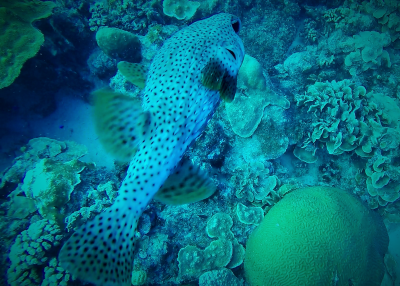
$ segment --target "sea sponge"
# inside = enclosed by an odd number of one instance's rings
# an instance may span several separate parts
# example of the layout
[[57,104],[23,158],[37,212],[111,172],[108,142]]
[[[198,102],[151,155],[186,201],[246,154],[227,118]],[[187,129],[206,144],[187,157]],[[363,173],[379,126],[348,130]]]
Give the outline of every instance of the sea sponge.
[[44,158],[51,158],[57,161],[64,162],[74,159],[78,159],[87,154],[87,147],[71,141],[67,141],[63,142],[44,137],[38,137],[30,140],[27,145],[21,148],[22,154],[14,159],[13,164],[10,168],[6,169],[0,177],[0,189],[4,187],[7,182],[18,184],[24,179],[26,173],[35,167],[38,161]]
[[266,82],[262,72],[262,67],[260,63],[254,58],[246,54],[244,58],[243,62],[238,74],[239,80],[243,80],[246,86],[250,87],[248,88],[263,90],[266,88]]
[[349,193],[339,189],[324,187],[313,187],[295,190],[287,194],[273,207],[269,211],[260,225],[252,234],[247,243],[244,267],[247,280],[250,285],[380,285],[385,272],[384,256],[387,251],[389,239],[383,220],[377,214],[370,210],[359,200]]
[[233,130],[236,134],[244,138],[252,136],[262,120],[265,107],[271,105],[275,105],[287,110],[290,106],[290,102],[286,99],[269,88],[266,87],[266,81],[263,75],[263,70],[261,64],[254,58],[246,54],[238,75],[238,89],[241,92],[237,92],[234,99],[231,103],[226,104],[227,115]]
[[197,2],[193,2],[185,0],[164,0],[163,3],[163,10],[164,14],[170,17],[174,17],[178,19],[179,20],[188,20],[193,17],[201,3]]
[[26,61],[36,55],[44,41],[44,37],[42,33],[32,26],[32,22],[39,19],[45,18],[51,15],[53,9],[56,5],[50,1],[24,0],[0,0],[0,85],[0,89],[11,85],[18,76],[23,65]]
[[60,219],[59,209],[70,200],[70,196],[73,191],[75,186],[81,182],[79,173],[88,165],[75,159],[65,163],[61,163],[52,159],[45,158],[41,160],[36,164],[35,168],[27,172],[21,187],[27,197],[33,199],[40,214],[45,218]]

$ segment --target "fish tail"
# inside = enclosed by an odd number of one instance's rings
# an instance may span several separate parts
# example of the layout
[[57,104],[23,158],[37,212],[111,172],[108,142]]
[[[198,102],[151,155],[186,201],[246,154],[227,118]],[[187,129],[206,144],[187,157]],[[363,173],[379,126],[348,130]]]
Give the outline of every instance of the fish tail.
[[79,228],[69,239],[62,248],[59,255],[59,260],[62,267],[70,272],[79,279],[93,283],[97,285],[110,286],[126,286],[131,285],[131,274],[133,261],[134,245],[134,237],[139,215],[132,211],[128,211],[131,207],[125,206],[123,202],[117,202],[104,212],[96,216],[92,221],[88,222]]

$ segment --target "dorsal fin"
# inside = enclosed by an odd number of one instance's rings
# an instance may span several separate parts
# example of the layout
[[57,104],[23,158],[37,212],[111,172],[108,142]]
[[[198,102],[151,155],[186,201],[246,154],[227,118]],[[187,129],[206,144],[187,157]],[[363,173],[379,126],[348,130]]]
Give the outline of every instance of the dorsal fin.
[[148,70],[144,65],[136,63],[131,63],[124,61],[120,61],[117,65],[118,70],[122,73],[121,74],[125,76],[128,81],[142,89],[146,86],[145,85]]

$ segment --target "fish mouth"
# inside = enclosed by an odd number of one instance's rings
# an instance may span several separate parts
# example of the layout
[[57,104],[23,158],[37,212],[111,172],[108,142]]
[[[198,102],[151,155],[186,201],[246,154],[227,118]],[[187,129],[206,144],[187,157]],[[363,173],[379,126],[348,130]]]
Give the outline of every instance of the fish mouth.
[[226,49],[234,58],[236,61],[236,56],[234,52],[231,50],[226,48]]
[[240,19],[234,16],[235,17],[232,17],[231,21],[231,25],[236,34],[238,34],[241,28],[241,23]]

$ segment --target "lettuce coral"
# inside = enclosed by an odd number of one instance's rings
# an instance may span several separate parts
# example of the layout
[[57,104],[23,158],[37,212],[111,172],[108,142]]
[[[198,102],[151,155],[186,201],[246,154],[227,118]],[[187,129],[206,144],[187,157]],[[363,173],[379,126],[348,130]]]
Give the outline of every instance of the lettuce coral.
[[366,164],[365,169],[367,190],[371,198],[369,201],[371,208],[376,208],[380,206],[385,206],[389,203],[393,203],[400,198],[400,169],[396,162],[398,155],[396,151],[390,152],[385,156],[380,155],[379,152],[369,159]]
[[313,85],[309,86],[307,92],[303,95],[296,95],[297,106],[308,108],[306,112],[314,114],[312,126],[313,128],[312,132],[303,144],[303,148],[318,141],[324,143],[329,154],[338,155],[344,152],[353,150],[357,148],[366,156],[372,152],[373,148],[379,148],[378,140],[387,129],[383,130],[384,121],[382,116],[382,112],[372,100],[373,92],[367,93],[363,86],[357,86],[349,80],[337,81],[328,82],[317,82]]
[[270,174],[269,169],[265,168],[264,164],[258,161],[255,162],[243,164],[237,167],[233,171],[233,176],[231,176],[230,180],[236,190],[235,193],[236,197],[245,199],[250,202],[257,205],[265,205],[271,193],[274,189],[279,183],[279,181],[277,177]]
[[242,264],[245,252],[244,248],[236,239],[230,229],[233,224],[232,218],[228,215],[223,213],[217,213],[208,221],[206,230],[209,237],[218,238],[219,239],[212,241],[203,251],[195,246],[189,245],[181,249],[178,254],[179,270],[179,275],[180,279],[192,279],[197,278],[204,272],[225,267],[230,268],[234,268]]
[[346,56],[345,61],[345,65],[349,70],[350,74],[354,75],[363,71],[370,69],[375,69],[381,66],[391,67],[391,60],[388,52],[383,49],[391,44],[391,39],[389,33],[381,33],[374,31],[364,31],[360,32],[347,40],[348,41],[342,44],[348,47],[352,47],[353,51]]
[[377,1],[371,0],[369,1],[363,1],[361,5],[357,8],[361,11],[368,14],[373,16],[378,22],[381,26],[381,30],[384,32],[389,32],[391,36],[391,40],[395,49],[400,49],[400,36],[398,32],[400,31],[400,5],[397,0],[393,0]]

